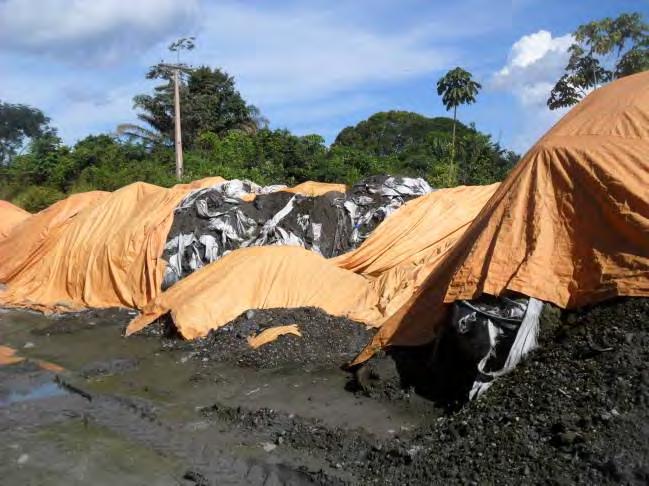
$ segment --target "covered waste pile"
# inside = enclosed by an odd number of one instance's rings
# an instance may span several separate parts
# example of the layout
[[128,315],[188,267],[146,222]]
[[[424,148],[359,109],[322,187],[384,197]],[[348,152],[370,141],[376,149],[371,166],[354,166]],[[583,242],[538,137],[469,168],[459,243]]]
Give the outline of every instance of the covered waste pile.
[[[223,178],[209,178],[189,184],[181,184],[168,189],[144,183],[134,183],[107,195],[97,194],[97,200],[55,228],[40,242],[40,231],[50,223],[33,226],[34,238],[27,236],[37,246],[16,266],[10,266],[6,279],[7,289],[0,293],[0,305],[26,307],[47,312],[78,310],[90,307],[123,307],[140,308],[159,294],[165,263],[161,258],[166,237],[173,219],[173,209],[192,190],[222,182]],[[21,242],[23,231],[12,234]],[[0,272],[6,273],[4,264],[0,263]],[[70,197],[60,205],[72,204]]]
[[29,308],[47,312],[64,312],[89,308],[122,307],[140,309],[160,295],[164,270],[168,263],[162,257],[174,216],[174,210],[188,201],[187,196],[202,195],[201,188],[229,187],[223,194],[226,198],[235,197],[242,200],[265,196],[264,192],[279,189],[290,198],[302,191],[312,196],[312,202],[335,189],[345,189],[343,185],[308,182],[292,188],[282,189],[282,187],[262,188],[253,184],[234,181],[224,187],[224,178],[214,177],[167,189],[143,183],[134,183],[112,193],[94,192],[74,195],[27,219],[3,245],[0,255],[0,282],[6,284],[6,288],[0,291],[0,305]]
[[191,339],[207,335],[210,330],[223,326],[249,309],[305,307],[314,307],[322,309],[332,315],[345,316],[369,324],[379,321],[381,316],[375,309],[377,300],[369,281],[359,275],[339,268],[316,253],[292,246],[271,246],[240,249],[231,253],[180,281],[143,308],[142,313],[129,324],[126,335],[135,333],[162,316],[169,313],[178,331],[184,338]]
[[6,237],[16,225],[29,217],[30,213],[4,200],[0,200],[0,240]]
[[416,270],[433,268],[444,253],[448,251],[497,188],[496,184],[489,186],[463,187],[438,190],[408,202],[374,230],[358,249],[336,258],[326,259],[316,252],[297,247],[275,246],[241,248],[197,270],[161,294],[143,309],[143,313],[129,324],[127,334],[136,332],[168,313],[181,334],[188,339],[203,336],[213,329],[217,329],[248,309],[319,307],[336,316],[341,316],[373,326],[379,326],[393,309],[392,303],[406,300],[424,277]]
[[649,137],[649,71],[620,79],[592,93],[551,129],[523,158],[501,185],[460,239],[431,272],[418,290],[382,327],[372,342],[355,361],[359,364],[383,346],[414,346],[430,343],[442,328],[449,325],[449,304],[456,301],[474,299],[483,294],[500,295],[511,290],[567,309],[593,304],[618,296],[649,296]]
[[42,257],[44,249],[44,244],[50,237],[55,238],[57,233],[76,216],[85,209],[94,205],[108,196],[109,192],[97,191],[92,191],[84,193],[75,194],[53,204],[47,208],[33,215],[21,222],[9,236],[0,240],[0,283],[6,283],[16,275],[28,268]]
[[186,197],[175,210],[174,222],[168,236],[163,257],[169,262],[165,273],[164,288],[168,287],[197,269],[217,260],[234,249],[256,246],[273,245],[299,246],[311,250],[328,258],[342,254],[357,247],[383,220],[410,199],[430,193],[432,189],[424,180],[402,177],[376,176],[360,181],[346,193],[328,190],[340,186],[328,184],[323,185],[319,194],[313,186],[307,188],[309,196],[286,190],[281,185],[267,188],[252,187],[248,181],[229,181],[215,187],[199,190]]

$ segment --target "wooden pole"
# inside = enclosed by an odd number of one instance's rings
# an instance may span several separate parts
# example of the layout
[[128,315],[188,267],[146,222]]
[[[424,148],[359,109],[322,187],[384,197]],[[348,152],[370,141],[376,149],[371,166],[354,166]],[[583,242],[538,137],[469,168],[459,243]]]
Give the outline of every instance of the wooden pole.
[[183,176],[183,155],[182,146],[181,129],[180,108],[179,85],[179,69],[174,69],[174,91],[175,117],[175,141],[176,163],[176,178],[180,181]]

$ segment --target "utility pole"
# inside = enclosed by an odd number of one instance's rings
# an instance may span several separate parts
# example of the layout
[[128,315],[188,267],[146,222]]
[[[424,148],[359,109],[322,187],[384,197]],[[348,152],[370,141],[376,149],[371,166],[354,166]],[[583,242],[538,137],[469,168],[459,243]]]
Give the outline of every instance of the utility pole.
[[175,115],[174,119],[175,125],[175,144],[176,166],[176,177],[178,181],[182,180],[183,174],[183,161],[182,138],[181,130],[180,107],[179,84],[179,68],[174,68],[174,74],[173,78],[174,82],[174,95]]
[[176,52],[176,65],[161,64],[161,66],[173,69],[174,95],[174,109],[175,113],[174,120],[175,129],[174,131],[176,163],[176,178],[181,182],[183,175],[183,159],[182,142],[181,123],[179,86],[180,82],[180,70],[184,65],[180,63],[180,51],[185,50],[189,51],[195,48],[194,41],[195,37],[184,37],[175,41],[168,46],[169,51]]

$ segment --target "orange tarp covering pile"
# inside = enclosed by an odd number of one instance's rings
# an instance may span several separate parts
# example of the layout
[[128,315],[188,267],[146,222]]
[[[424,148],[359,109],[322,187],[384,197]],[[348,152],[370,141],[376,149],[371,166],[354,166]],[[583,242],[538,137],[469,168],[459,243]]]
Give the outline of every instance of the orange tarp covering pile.
[[368,281],[363,277],[339,268],[315,252],[291,246],[265,246],[239,249],[193,273],[173,286],[144,308],[141,315],[134,319],[127,328],[127,335],[138,331],[161,316],[170,312],[177,329],[187,340],[204,336],[211,330],[226,324],[248,309],[268,308],[317,307],[333,315],[347,316],[370,324],[380,319],[380,314],[373,309],[377,299]]
[[64,311],[93,307],[102,308],[116,306],[141,308],[159,293],[165,264],[160,258],[173,218],[173,209],[189,191],[221,182],[223,178],[209,178],[189,184],[178,185],[168,189],[144,183],[132,184],[110,194],[77,215],[47,237],[37,250],[7,282],[7,290],[0,293],[0,305],[28,307],[45,311]]
[[531,149],[504,182],[457,244],[433,271],[417,293],[393,316],[386,322],[372,344],[356,361],[366,358],[377,348],[387,345],[416,345],[429,342],[444,322],[445,304],[460,299],[472,299],[483,293],[498,295],[508,289],[568,308],[591,304],[616,296],[649,296],[649,72],[624,78],[594,92],[570,112]]
[[16,225],[31,216],[30,213],[4,200],[0,200],[0,240],[6,237]]
[[[77,310],[90,307],[123,306],[140,309],[178,309],[187,300],[221,302],[218,319],[197,311],[196,319],[202,322],[200,330],[188,331],[187,336],[201,335],[250,308],[274,306],[279,307],[319,306],[333,314],[349,316],[372,325],[379,325],[395,305],[411,295],[422,278],[421,269],[428,271],[451,246],[468,225],[497,186],[468,187],[440,190],[407,203],[375,230],[369,239],[357,250],[339,258],[328,261],[306,250],[297,249],[294,262],[284,256],[281,249],[259,249],[259,257],[243,262],[236,250],[231,258],[211,265],[180,282],[167,293],[161,294],[160,287],[165,263],[161,257],[175,207],[191,190],[212,186],[224,180],[220,178],[212,178],[167,189],[143,183],[132,184],[113,193],[96,192],[74,195],[29,218],[13,236],[0,244],[0,275],[8,287],[0,296],[0,305],[32,308],[47,312]],[[297,277],[286,280],[266,277],[273,272],[294,275],[310,272],[307,280],[329,273],[349,285],[333,284],[329,292],[336,292],[335,306],[312,299],[327,295],[314,279],[310,285],[296,285]],[[228,285],[229,291],[218,296],[217,285],[204,290],[211,295],[193,293],[194,283],[201,279],[211,282],[214,277]],[[345,188],[330,184],[306,183],[290,190],[314,194]],[[260,296],[273,295],[275,299],[250,297],[250,293],[236,291],[248,285]],[[246,269],[217,275],[234,262]],[[298,266],[296,262],[309,262],[311,270]],[[191,296],[185,299],[186,288]]]
[[460,237],[496,190],[499,183],[486,186],[463,186],[435,191],[410,201],[383,222],[358,249],[333,259],[337,265],[363,275],[372,280],[372,285],[379,297],[378,307],[386,318],[397,310],[414,292]]
[[283,189],[283,191],[299,194],[312,197],[323,195],[329,192],[335,191],[344,193],[347,189],[346,184],[327,183],[311,181],[307,181],[290,188]]
[[309,306],[318,307],[333,315],[345,316],[372,326],[379,326],[392,309],[392,301],[402,302],[417,289],[418,269],[430,270],[463,232],[496,188],[496,184],[491,186],[461,187],[437,191],[409,202],[384,221],[358,249],[335,259],[327,260],[311,251],[292,247],[262,247],[237,250],[221,259],[198,270],[176,284],[144,308],[142,315],[134,319],[128,327],[128,334],[138,331],[161,316],[169,313],[183,337],[190,339],[206,335],[211,330],[226,324],[248,309],[277,307],[288,308]]
[[25,220],[17,226],[15,231],[5,239],[0,240],[0,283],[5,283],[20,272],[28,268],[41,258],[40,250],[47,239],[52,236],[74,217],[88,207],[97,203],[110,194],[108,192],[98,191],[92,191],[84,193],[76,194],[55,203]]

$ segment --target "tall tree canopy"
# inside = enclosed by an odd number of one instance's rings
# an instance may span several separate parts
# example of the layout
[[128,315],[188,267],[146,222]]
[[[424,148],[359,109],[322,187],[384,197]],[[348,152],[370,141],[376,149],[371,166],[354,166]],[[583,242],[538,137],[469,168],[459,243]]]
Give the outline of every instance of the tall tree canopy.
[[640,13],[625,13],[614,19],[608,18],[579,26],[574,34],[575,42],[569,47],[570,57],[564,73],[553,88],[547,101],[548,108],[555,109],[572,106],[577,103],[592,89],[612,80],[649,69],[649,25],[643,21]]
[[[376,113],[355,126],[344,128],[335,139],[334,145],[352,147],[380,157],[389,156],[408,157],[412,152],[417,152],[422,144],[431,137],[446,138],[452,131],[453,121],[446,117],[429,118],[416,113],[404,111],[390,111]],[[471,130],[460,122],[458,127],[461,136]]]
[[[340,132],[330,150],[329,158],[347,160],[364,160],[363,164],[358,166],[360,174],[377,173],[383,171],[425,177],[435,186],[450,186],[458,184],[486,184],[502,179],[518,160],[518,156],[512,152],[504,150],[488,136],[477,131],[474,127],[455,121],[457,141],[456,153],[457,163],[450,167],[451,154],[450,150],[454,121],[446,117],[429,118],[416,113],[401,111],[379,112],[352,127],[347,127]],[[337,170],[335,164],[329,163],[329,170]]]
[[442,101],[447,110],[453,109],[453,127],[451,145],[451,153],[449,167],[449,184],[456,178],[455,169],[456,134],[457,114],[457,108],[461,105],[475,103],[477,94],[482,87],[480,84],[473,80],[471,73],[459,67],[457,67],[447,72],[437,83],[437,91],[438,95],[442,96]]
[[[183,145],[189,148],[195,145],[199,135],[204,132],[210,132],[222,135],[233,129],[248,131],[256,131],[264,122],[257,108],[244,100],[236,88],[234,78],[218,68],[212,69],[206,66],[195,68],[182,68],[180,95]],[[151,68],[147,75],[147,79],[164,79],[164,83],[155,87],[153,95],[141,94],[134,97],[134,107],[139,110],[138,118],[146,123],[146,127],[125,124],[118,127],[118,133],[142,138],[151,142],[171,143],[173,139],[174,118],[173,85],[171,70],[162,63]]]
[[45,116],[41,110],[22,104],[12,104],[0,101],[0,165],[7,165],[16,154],[31,140],[53,131],[48,124],[50,120]]

